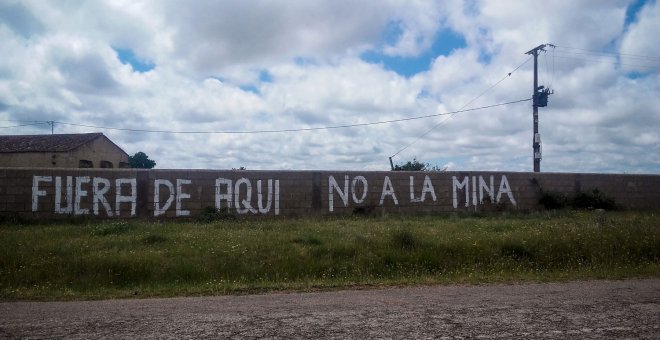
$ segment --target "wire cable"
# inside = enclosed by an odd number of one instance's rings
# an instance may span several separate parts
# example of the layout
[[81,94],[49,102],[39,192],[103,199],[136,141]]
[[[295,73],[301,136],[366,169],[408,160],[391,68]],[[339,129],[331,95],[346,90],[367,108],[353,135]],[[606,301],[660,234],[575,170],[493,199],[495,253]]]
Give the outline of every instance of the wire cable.
[[185,131],[138,129],[110,127],[82,124],[54,121],[58,124],[81,127],[134,132],[157,133],[188,134],[249,134],[272,133],[300,132],[305,131],[311,131],[326,130],[367,126],[394,123],[428,118],[449,115],[453,115],[457,113],[467,112],[514,104],[531,100],[531,98],[516,100],[474,108],[419,116],[371,122],[318,127],[291,129],[269,130],[224,131]]
[[606,58],[602,58],[594,57],[590,58],[577,56],[572,56],[559,54],[555,57],[562,60],[570,60],[586,62],[602,62],[610,64],[616,67],[616,65],[642,69],[648,72],[652,72],[660,70],[660,64],[652,65],[648,64],[644,64],[624,63],[612,59]]
[[552,62],[551,68],[549,65],[549,60],[548,62],[549,57],[546,49],[542,51],[544,52],[543,57],[545,64],[545,66],[546,76],[550,79],[546,87],[548,88],[552,88],[554,82],[555,64],[555,52],[556,46],[552,44],[548,44],[545,46],[553,48],[552,49],[552,56],[551,54]]
[[[0,126],[0,129],[11,128],[29,126],[31,126],[45,124],[49,124],[49,122],[36,122],[28,124],[23,124],[11,126]],[[9,120],[4,120],[7,121],[9,122]]]
[[[503,81],[509,77],[515,72],[532,59],[531,55],[530,57],[520,64],[514,69],[498,81],[489,87],[460,108],[457,112],[463,112],[463,109],[468,106],[488,92]],[[429,129],[412,142],[408,144],[391,156],[389,157],[391,158],[396,156],[400,153],[419,141],[437,127],[441,125],[450,119],[454,115],[450,114],[449,117],[434,125]],[[509,103],[516,103],[524,101],[528,101],[532,99],[530,98]]]
[[617,57],[624,56],[636,58],[641,59],[646,59],[654,61],[660,61],[660,57],[645,55],[614,52],[605,52],[599,51],[580,48],[571,47],[555,45],[557,47],[561,49],[573,50],[578,51],[583,51],[582,53],[578,52],[564,52],[567,53],[582,54],[599,55],[609,57]]
[[558,50],[557,58],[564,59],[569,59],[592,62],[607,62],[617,66],[624,66],[634,68],[638,68],[645,72],[652,72],[657,71],[660,67],[660,57],[648,56],[649,55],[630,54],[614,52],[602,52],[584,49],[568,47],[563,47]]
[[555,53],[556,47],[557,46],[553,45],[552,54],[552,72],[551,81],[549,85],[549,86],[551,89],[554,83],[555,71]]

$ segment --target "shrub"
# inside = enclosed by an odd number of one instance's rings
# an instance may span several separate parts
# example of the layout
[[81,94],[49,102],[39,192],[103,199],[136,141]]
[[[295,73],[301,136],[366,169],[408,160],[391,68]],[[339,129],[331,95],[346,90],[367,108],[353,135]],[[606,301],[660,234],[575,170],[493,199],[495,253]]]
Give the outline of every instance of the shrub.
[[293,238],[293,243],[305,245],[312,245],[316,246],[322,244],[322,241],[317,236],[313,235],[304,235],[304,236]]
[[392,243],[396,246],[402,249],[410,250],[416,248],[418,244],[418,242],[412,233],[408,231],[400,231],[395,233],[392,237]]
[[136,229],[136,225],[125,221],[114,221],[108,224],[98,226],[100,227],[95,228],[93,233],[98,236],[120,235],[131,231]]
[[211,223],[216,221],[225,220],[232,220],[236,219],[236,216],[230,213],[225,210],[220,210],[210,206],[206,206],[203,210],[197,217],[197,221],[203,223]]
[[509,241],[504,243],[501,247],[501,255],[509,257],[517,261],[528,260],[532,260],[534,257],[534,253],[531,249],[520,242],[516,241]]
[[25,223],[26,221],[24,218],[17,213],[15,213],[9,212],[5,213],[4,212],[0,214],[0,225],[21,225]]
[[146,236],[141,239],[142,243],[148,245],[162,243],[167,241],[167,238],[161,235],[155,234],[151,234]]
[[599,209],[612,210],[616,209],[615,200],[596,189],[591,190],[593,191],[587,192],[578,191],[573,198],[569,198],[565,194],[558,192],[546,191],[542,191],[539,203],[544,206],[545,209],[550,210],[562,209],[569,206],[574,209]]
[[572,201],[572,207],[576,209],[597,209],[614,210],[616,207],[614,199],[605,195],[597,189],[594,189],[590,192],[578,192],[575,196]]
[[371,215],[374,211],[374,206],[370,205],[365,205],[367,206],[359,206],[353,209],[352,213],[355,215],[361,215],[366,216]]
[[568,207],[569,200],[567,196],[562,193],[558,192],[547,191],[543,191],[539,203],[543,205],[546,210],[550,210],[561,209]]

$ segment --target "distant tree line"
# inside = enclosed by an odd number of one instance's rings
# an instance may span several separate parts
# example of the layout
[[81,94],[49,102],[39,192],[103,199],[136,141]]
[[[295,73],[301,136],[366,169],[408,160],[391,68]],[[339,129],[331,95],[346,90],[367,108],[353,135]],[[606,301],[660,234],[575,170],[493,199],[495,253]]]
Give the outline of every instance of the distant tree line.
[[141,151],[136,153],[132,156],[129,156],[128,160],[131,168],[138,168],[151,169],[155,167],[156,163],[154,160],[149,159],[148,155]]
[[408,161],[405,163],[395,165],[393,171],[446,171],[447,169],[446,167],[442,168],[436,165],[431,166],[429,163],[423,163],[419,161],[415,157],[412,161]]

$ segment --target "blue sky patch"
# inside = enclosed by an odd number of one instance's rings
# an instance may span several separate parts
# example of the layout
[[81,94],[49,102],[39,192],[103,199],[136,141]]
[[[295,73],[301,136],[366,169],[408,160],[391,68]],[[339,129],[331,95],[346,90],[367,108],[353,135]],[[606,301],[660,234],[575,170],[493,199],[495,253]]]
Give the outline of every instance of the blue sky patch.
[[383,33],[383,37],[385,45],[395,45],[403,34],[402,22],[398,21],[390,21],[386,26]]
[[[465,39],[463,36],[451,30],[442,30],[436,37],[431,48],[414,57],[388,56],[376,51],[367,51],[361,55],[362,60],[374,64],[382,64],[387,69],[406,77],[410,77],[421,72],[426,71],[430,68],[431,64],[438,56],[443,55],[447,56],[453,51],[467,46]],[[384,36],[385,40],[388,44],[392,44],[392,40],[397,34],[402,34],[396,30],[401,27],[388,25]]]
[[299,66],[307,66],[314,65],[316,64],[314,60],[310,58],[299,56],[294,58],[294,63]]
[[272,83],[273,81],[272,75],[266,70],[261,70],[259,76],[259,80],[262,82]]
[[130,64],[134,71],[142,73],[147,72],[155,68],[155,64],[151,62],[139,59],[135,54],[132,49],[112,48],[116,51],[118,58],[122,64]]
[[250,92],[258,95],[260,92],[258,88],[254,85],[243,85],[238,87],[245,92]]
[[645,73],[637,71],[634,71],[626,73],[626,77],[630,79],[637,79],[645,77],[648,73]]
[[490,63],[492,59],[492,55],[482,50],[479,53],[478,61],[482,64],[488,64]]
[[636,0],[630,5],[628,7],[626,11],[625,24],[624,22],[625,27],[627,27],[632,23],[636,21],[639,12],[646,3],[648,1],[644,0]]
[[[273,81],[272,75],[266,70],[261,70],[259,73],[259,82],[262,83],[272,83]],[[259,95],[260,93],[260,89],[254,84],[251,84],[247,85],[243,85],[239,86],[241,90]]]

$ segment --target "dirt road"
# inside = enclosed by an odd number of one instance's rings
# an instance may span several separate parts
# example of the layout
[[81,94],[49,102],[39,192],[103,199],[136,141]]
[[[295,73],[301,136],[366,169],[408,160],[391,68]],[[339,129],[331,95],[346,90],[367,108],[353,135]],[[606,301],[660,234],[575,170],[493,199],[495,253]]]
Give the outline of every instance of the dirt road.
[[410,339],[433,338],[653,338],[660,339],[660,279],[643,280],[574,282],[570,283],[459,286],[434,286],[309,293],[281,293],[261,295],[189,298],[117,300],[74,302],[32,302],[0,303],[0,338],[209,338],[406,338]]

